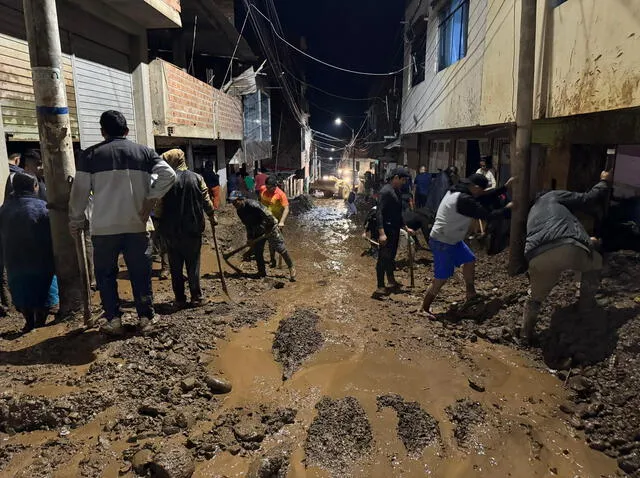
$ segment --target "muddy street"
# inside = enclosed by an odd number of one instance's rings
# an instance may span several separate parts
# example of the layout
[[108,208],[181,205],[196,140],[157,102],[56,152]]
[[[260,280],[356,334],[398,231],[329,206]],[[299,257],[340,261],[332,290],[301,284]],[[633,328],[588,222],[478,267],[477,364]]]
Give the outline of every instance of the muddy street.
[[[603,287],[611,292],[601,298],[605,318],[556,324],[532,350],[520,349],[513,337],[526,289],[526,278],[507,279],[502,257],[480,260],[478,289],[489,296],[494,310],[480,321],[452,313],[433,323],[415,314],[431,273],[431,253],[417,252],[416,286],[378,302],[370,297],[375,287],[374,258],[361,254],[368,246],[360,236],[362,222],[346,219],[343,201],[318,199],[311,210],[298,209],[283,232],[298,271],[298,282],[288,283],[286,269],[271,270],[266,280],[229,275],[230,301],[222,294],[211,244],[204,244],[203,285],[210,303],[194,309],[172,311],[170,282],[154,279],[159,316],[153,332],[146,337],[133,333],[114,341],[92,330],[84,332],[74,323],[55,324],[20,337],[21,320],[15,313],[0,321],[0,476],[13,477],[191,477],[384,477],[399,476],[468,477],[590,477],[631,475],[638,470],[635,395],[614,394],[617,379],[630,384],[640,371],[635,360],[635,328],[627,338],[611,337],[607,330],[629,328],[638,314],[631,285],[619,282],[620,268],[638,267],[638,257],[616,256]],[[224,250],[241,245],[245,237],[231,206],[221,214],[219,230]],[[584,345],[567,336],[572,328],[586,327],[600,345],[610,337],[599,356],[585,353]],[[462,298],[461,281],[452,281],[436,306],[444,312]],[[570,280],[549,300],[561,305],[572,299]],[[399,280],[410,283],[404,251],[399,257]],[[234,262],[247,272],[254,271],[252,263],[242,263]],[[124,281],[120,288],[125,299],[131,299]],[[554,310],[550,307],[543,322],[545,329]],[[629,427],[620,425],[627,412]]]

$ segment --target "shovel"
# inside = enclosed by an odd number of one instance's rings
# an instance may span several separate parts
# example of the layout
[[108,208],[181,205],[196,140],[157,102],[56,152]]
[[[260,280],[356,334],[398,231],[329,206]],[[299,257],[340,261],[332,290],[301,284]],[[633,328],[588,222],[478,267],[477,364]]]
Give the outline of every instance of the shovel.
[[95,320],[92,316],[91,309],[91,297],[90,276],[86,258],[86,251],[84,239],[84,231],[78,230],[74,236],[75,248],[81,276],[82,282],[83,317],[85,326],[88,328],[92,328],[95,324]]
[[214,242],[214,248],[216,255],[218,266],[219,274],[223,291],[227,296],[231,299],[227,286],[226,281],[223,270],[221,260],[217,239],[215,222],[213,219],[211,222],[213,240]]
[[407,242],[408,250],[408,257],[410,272],[410,287],[413,288],[415,287],[414,264],[413,239],[410,235]]
[[228,265],[238,274],[244,274],[244,272],[232,264],[229,260],[232,257],[246,249],[252,248],[255,244],[264,239],[270,234],[270,232],[262,235],[257,238],[247,242],[246,244],[231,251],[223,254],[223,258]]

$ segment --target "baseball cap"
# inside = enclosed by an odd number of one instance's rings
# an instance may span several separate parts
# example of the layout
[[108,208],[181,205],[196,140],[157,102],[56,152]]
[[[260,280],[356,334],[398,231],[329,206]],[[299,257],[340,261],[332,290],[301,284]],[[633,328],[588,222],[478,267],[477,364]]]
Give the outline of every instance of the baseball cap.
[[389,178],[393,178],[393,177],[397,176],[401,178],[410,178],[411,176],[407,168],[402,167],[398,167],[393,169],[392,169],[389,174]]
[[229,196],[230,201],[240,200],[245,199],[245,198],[244,194],[241,191],[235,190],[231,192]]
[[483,175],[478,173],[474,173],[467,178],[460,180],[460,182],[477,186],[483,189],[483,190],[487,188],[489,184],[488,179]]

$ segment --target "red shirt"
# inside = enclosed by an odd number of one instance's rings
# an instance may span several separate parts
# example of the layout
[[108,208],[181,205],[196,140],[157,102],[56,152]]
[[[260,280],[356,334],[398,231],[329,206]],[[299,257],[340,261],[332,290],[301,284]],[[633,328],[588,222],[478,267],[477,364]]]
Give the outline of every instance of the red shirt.
[[256,191],[260,191],[263,186],[265,186],[266,181],[268,177],[268,175],[264,173],[259,173],[255,178],[255,189]]

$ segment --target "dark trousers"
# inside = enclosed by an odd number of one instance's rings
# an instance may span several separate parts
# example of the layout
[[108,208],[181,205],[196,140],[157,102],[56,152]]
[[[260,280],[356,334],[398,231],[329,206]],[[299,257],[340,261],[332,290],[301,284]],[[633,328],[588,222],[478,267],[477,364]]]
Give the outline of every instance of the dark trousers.
[[400,233],[400,229],[385,229],[385,234],[387,237],[387,242],[383,245],[380,246],[376,267],[377,283],[378,288],[385,288],[385,274],[390,285],[396,283],[394,275],[395,267],[395,260],[399,243]]
[[424,194],[416,193],[416,206],[415,204],[416,209],[420,209],[426,206],[428,198],[428,194]]
[[173,291],[177,302],[186,302],[185,287],[183,268],[186,268],[191,297],[191,301],[196,301],[202,299],[202,292],[200,284],[200,265],[202,241],[202,235],[196,236],[185,236],[178,238],[173,238],[167,242],[167,247],[171,277]]
[[255,256],[258,270],[258,274],[262,276],[266,275],[266,263],[264,257],[264,252],[265,246],[267,242],[267,239],[264,239],[257,242],[253,247],[252,252]]
[[119,304],[117,281],[118,269],[118,256],[122,253],[127,267],[132,288],[136,310],[139,317],[153,318],[154,314],[151,280],[152,272],[152,257],[151,244],[148,233],[130,233],[92,237],[94,249],[94,265],[97,284],[106,318],[110,320],[121,315]]
[[46,324],[46,320],[48,316],[49,312],[47,308],[30,308],[22,310],[21,311],[26,321],[25,330],[32,330],[37,327],[42,327]]

